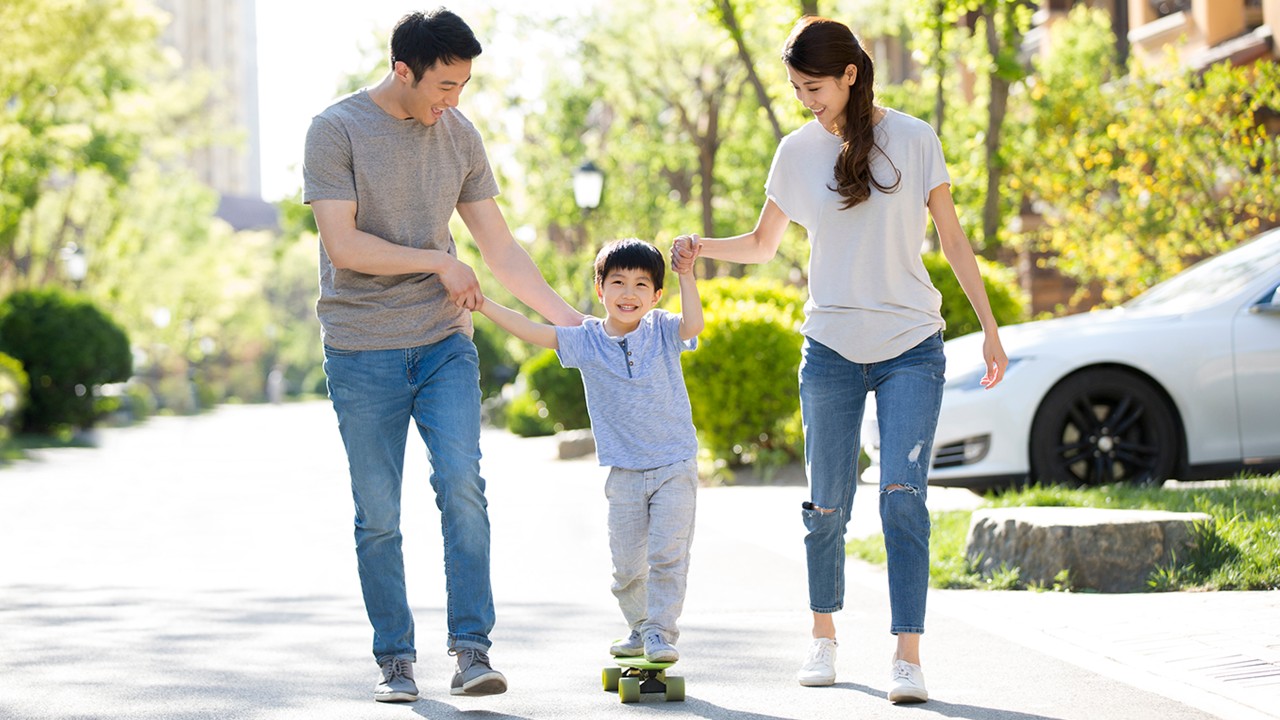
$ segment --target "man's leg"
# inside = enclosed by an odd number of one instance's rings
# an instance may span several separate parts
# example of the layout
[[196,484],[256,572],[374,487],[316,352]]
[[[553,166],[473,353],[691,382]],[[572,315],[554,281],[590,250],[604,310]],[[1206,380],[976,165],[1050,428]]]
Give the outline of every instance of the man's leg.
[[[374,630],[373,653],[384,672],[384,679],[375,693],[377,699],[410,700],[418,695],[412,681],[411,663],[416,660],[413,619],[406,597],[400,527],[400,503],[404,453],[412,400],[404,381],[403,351],[345,351],[326,348],[325,368],[330,396],[335,410],[348,459],[355,510],[355,536],[359,575],[367,613]],[[383,688],[389,682],[396,687]]]
[[416,391],[413,416],[426,445],[431,466],[431,482],[441,514],[446,580],[448,639],[449,651],[459,657],[459,675],[454,678],[453,694],[492,694],[506,691],[505,677],[490,668],[487,653],[495,618],[490,575],[490,530],[484,481],[479,472],[480,400],[478,355],[472,340],[458,333],[435,344],[417,349],[410,368],[410,379]]

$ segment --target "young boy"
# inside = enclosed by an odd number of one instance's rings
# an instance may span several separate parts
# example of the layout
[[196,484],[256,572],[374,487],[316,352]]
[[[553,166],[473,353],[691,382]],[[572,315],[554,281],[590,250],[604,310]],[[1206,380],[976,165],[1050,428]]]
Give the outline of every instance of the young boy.
[[535,322],[486,298],[478,312],[527,342],[556,350],[562,366],[580,369],[600,465],[612,466],[604,489],[609,502],[608,528],[614,571],[612,588],[631,632],[609,649],[614,656],[643,656],[652,662],[677,661],[677,619],[682,609],[693,529],[697,482],[695,429],[680,363],[680,352],[696,349],[696,337],[703,328],[703,312],[692,268],[679,275],[681,315],[654,308],[661,298],[666,265],[661,252],[649,242],[626,238],[604,246],[595,260],[595,291],[605,308],[606,318],[587,317],[581,326],[561,327]]

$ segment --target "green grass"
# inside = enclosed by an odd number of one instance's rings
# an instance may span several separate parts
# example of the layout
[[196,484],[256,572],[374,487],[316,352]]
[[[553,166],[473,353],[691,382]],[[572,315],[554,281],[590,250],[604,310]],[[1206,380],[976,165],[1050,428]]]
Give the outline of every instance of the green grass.
[[[1196,525],[1194,547],[1166,567],[1158,568],[1147,581],[1152,590],[1257,590],[1280,589],[1280,474],[1271,477],[1210,484],[1188,484],[1176,489],[1116,486],[1088,489],[1074,489],[1039,486],[987,497],[986,507],[1053,506],[1204,512],[1213,518],[1213,524]],[[1022,587],[1017,568],[1004,567],[986,578],[976,572],[965,556],[965,544],[971,513],[967,511],[932,512],[931,585],[940,588],[974,588],[1007,589]],[[847,553],[872,563],[885,563],[883,537],[878,535],[849,542]],[[1031,586],[1037,590],[1070,590],[1070,578],[1064,571],[1051,586]]]

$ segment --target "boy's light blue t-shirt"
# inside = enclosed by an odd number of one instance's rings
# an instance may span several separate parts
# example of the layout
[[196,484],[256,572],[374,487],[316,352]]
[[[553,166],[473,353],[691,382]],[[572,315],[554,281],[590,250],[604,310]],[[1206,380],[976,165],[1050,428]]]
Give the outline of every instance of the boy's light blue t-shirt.
[[556,327],[559,360],[564,367],[579,369],[583,378],[587,405],[601,465],[637,470],[650,469],[697,457],[697,441],[680,362],[680,353],[697,348],[696,338],[683,342],[679,336],[680,316],[656,308],[643,317],[638,328],[621,338],[609,337],[600,318],[589,318],[579,327]]

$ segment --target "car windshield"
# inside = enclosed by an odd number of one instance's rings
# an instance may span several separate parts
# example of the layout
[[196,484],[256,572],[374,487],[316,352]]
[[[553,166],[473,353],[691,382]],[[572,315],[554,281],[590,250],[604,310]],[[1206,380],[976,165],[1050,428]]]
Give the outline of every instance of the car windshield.
[[1178,312],[1206,307],[1233,294],[1262,275],[1280,265],[1280,230],[1275,230],[1239,247],[1203,261],[1152,288],[1124,304],[1124,308]]

